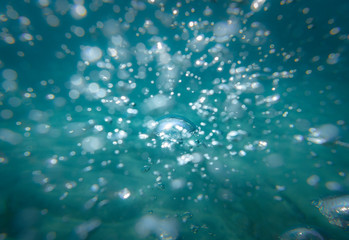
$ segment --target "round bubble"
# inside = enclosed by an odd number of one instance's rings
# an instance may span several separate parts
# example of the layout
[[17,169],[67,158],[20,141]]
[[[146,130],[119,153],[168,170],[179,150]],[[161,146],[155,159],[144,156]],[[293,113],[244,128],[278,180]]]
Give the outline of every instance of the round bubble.
[[283,240],[321,240],[325,239],[320,235],[322,234],[319,233],[315,230],[311,228],[297,228],[286,232],[280,236],[280,239]]
[[185,139],[187,139],[191,137],[197,129],[196,125],[186,118],[179,115],[165,115],[157,120],[157,125],[154,131],[155,135],[164,140],[172,142],[181,142]]

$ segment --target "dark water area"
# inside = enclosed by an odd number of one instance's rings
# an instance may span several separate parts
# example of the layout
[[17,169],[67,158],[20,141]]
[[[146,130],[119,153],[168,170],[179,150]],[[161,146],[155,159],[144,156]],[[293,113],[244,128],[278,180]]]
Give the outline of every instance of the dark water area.
[[287,240],[322,239],[335,240],[348,239],[349,215],[349,186],[348,81],[349,5],[348,1],[260,0],[172,1],[168,0],[128,1],[106,0],[3,0],[0,8],[0,239],[179,239],[247,239],[280,239]]

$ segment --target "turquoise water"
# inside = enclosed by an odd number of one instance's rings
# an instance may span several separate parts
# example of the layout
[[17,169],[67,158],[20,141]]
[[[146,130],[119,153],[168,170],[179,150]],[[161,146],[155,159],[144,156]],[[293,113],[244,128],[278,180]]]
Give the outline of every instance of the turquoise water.
[[2,1],[0,8],[0,191],[0,239],[240,239],[347,239],[349,222],[348,171],[349,136],[348,131],[348,79],[349,4],[345,1],[285,0],[247,1],[192,1],[40,0]]

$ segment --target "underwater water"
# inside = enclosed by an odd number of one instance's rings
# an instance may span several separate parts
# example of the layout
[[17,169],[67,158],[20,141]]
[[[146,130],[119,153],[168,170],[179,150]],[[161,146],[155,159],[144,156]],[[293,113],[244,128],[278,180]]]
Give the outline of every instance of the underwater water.
[[9,239],[90,239],[199,239],[238,240],[267,239],[327,239],[340,240],[349,238],[349,136],[348,132],[349,20],[349,2],[345,0],[147,0],[1,0],[0,8],[0,240]]

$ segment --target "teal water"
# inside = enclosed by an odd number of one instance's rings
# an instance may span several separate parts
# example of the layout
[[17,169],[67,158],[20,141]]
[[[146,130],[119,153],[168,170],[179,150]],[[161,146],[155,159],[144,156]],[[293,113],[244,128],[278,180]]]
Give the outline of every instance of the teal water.
[[13,1],[7,0],[0,5],[0,226],[0,239],[262,239],[347,239],[349,222],[348,171],[349,136],[348,131],[348,79],[349,4],[345,1],[285,0],[247,1],[169,1],[63,0]]

